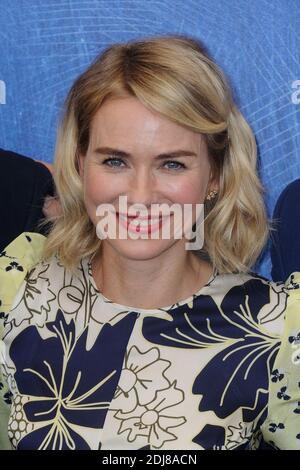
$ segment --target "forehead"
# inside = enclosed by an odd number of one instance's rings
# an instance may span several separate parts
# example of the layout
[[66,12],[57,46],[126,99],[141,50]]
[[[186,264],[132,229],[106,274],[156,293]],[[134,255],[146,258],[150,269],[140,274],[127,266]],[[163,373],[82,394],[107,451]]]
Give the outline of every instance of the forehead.
[[137,98],[129,96],[129,97],[109,99],[105,102],[97,112],[94,117],[91,124],[91,140],[96,143],[102,142],[102,144],[117,140],[121,142],[138,141],[148,143],[160,142],[164,144],[173,146],[184,143],[192,145],[193,147],[198,146],[201,140],[200,135],[170,120],[161,114],[144,106]]

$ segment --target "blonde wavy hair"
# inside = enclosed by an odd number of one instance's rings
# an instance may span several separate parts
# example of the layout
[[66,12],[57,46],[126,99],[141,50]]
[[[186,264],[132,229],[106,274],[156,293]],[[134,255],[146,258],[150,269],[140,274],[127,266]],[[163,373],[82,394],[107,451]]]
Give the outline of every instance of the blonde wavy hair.
[[257,149],[254,135],[246,121],[234,103],[229,85],[223,73],[210,57],[205,48],[198,40],[180,34],[148,38],[112,45],[102,52],[85,72],[76,79],[67,96],[57,138],[54,166],[54,179],[61,210],[60,215],[48,219],[52,225],[45,243],[43,258],[48,259],[56,253],[66,268],[73,270],[81,258],[95,254],[102,244],[84,206],[82,182],[79,175],[78,154],[85,155],[88,150],[90,125],[94,116],[105,100],[127,94],[134,96],[150,109],[157,111],[172,121],[204,136],[206,141],[211,164],[219,183],[219,194],[211,201],[205,200],[204,246],[198,254],[207,258],[220,273],[249,272],[266,244],[271,226],[267,217],[263,197],[264,190],[257,174]]

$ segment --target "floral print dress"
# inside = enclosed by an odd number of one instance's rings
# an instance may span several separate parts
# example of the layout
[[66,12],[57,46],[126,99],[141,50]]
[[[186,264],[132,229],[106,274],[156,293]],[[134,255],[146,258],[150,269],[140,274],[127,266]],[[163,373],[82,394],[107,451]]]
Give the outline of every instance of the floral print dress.
[[0,256],[1,345],[0,412],[1,422],[0,447],[19,449],[150,449],[154,450],[167,449],[256,449],[262,447],[300,449],[300,305],[300,273],[293,273],[285,283],[274,283],[256,274],[220,274],[215,271],[205,286],[189,298],[164,308],[143,309],[119,305],[106,298],[97,288],[92,275],[89,257],[82,259],[73,276],[55,256],[45,263],[40,257],[45,237],[32,233],[23,233]]

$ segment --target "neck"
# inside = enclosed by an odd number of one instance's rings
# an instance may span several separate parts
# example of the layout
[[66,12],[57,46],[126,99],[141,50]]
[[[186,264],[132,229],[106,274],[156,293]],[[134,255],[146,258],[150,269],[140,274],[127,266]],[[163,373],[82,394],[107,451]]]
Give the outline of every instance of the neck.
[[104,296],[113,302],[123,305],[137,308],[152,309],[166,307],[189,297],[199,290],[206,284],[212,273],[212,265],[186,250],[174,250],[175,254],[170,252],[175,246],[156,257],[149,259],[131,259],[120,256],[112,247],[104,245],[99,253],[92,259],[92,273],[97,286]]

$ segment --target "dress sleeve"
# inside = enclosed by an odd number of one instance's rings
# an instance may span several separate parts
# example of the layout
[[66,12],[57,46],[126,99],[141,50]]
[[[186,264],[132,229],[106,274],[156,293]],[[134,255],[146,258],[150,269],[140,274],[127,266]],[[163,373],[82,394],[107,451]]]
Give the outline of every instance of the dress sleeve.
[[300,450],[300,272],[293,272],[288,278],[285,284],[288,292],[288,296],[285,317],[285,325],[280,348],[276,357],[270,376],[269,392],[268,413],[267,419],[262,426],[262,431],[264,440],[278,449],[283,450]]
[[2,340],[5,320],[8,318],[10,308],[17,293],[27,274],[31,269],[41,258],[44,242],[46,238],[41,234],[28,232],[24,232],[9,244],[0,254],[0,450],[11,449],[7,434],[7,425],[9,416],[11,400],[11,394],[4,378],[2,366],[3,362],[3,342]]

